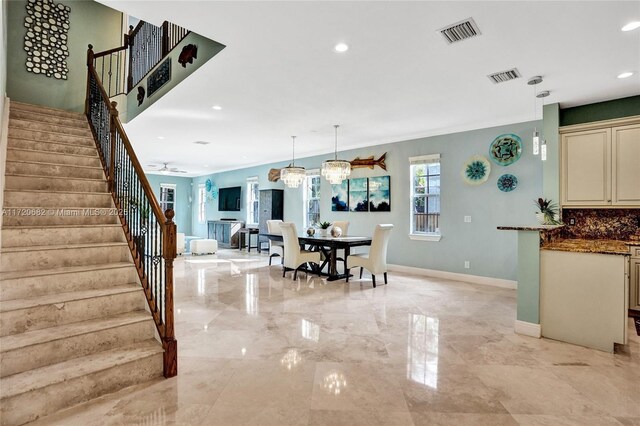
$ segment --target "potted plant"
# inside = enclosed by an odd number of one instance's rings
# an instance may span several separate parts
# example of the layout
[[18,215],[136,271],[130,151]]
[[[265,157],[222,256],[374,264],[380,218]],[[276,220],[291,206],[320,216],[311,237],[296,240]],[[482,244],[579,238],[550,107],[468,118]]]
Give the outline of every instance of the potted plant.
[[326,237],[328,233],[328,229],[331,225],[331,223],[326,221],[325,221],[318,223],[318,225],[320,229],[320,234],[322,237]]
[[539,210],[536,213],[536,217],[539,223],[543,225],[556,225],[562,223],[556,218],[558,215],[558,205],[552,202],[552,200],[539,198],[533,202]]

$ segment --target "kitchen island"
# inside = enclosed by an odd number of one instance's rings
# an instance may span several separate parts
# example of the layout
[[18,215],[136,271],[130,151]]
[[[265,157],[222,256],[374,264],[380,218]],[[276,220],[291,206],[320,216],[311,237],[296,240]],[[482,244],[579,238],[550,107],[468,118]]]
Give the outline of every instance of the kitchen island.
[[625,344],[629,294],[630,256],[640,250],[640,241],[633,240],[591,239],[563,238],[562,226],[505,226],[497,229],[518,231],[518,288],[516,332],[535,337],[545,337],[611,352],[614,350],[614,343]]

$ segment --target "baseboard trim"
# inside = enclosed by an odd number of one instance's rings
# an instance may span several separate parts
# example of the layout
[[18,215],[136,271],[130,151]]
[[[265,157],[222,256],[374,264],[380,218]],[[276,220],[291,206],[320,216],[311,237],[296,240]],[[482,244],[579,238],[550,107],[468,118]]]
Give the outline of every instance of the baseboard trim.
[[387,268],[391,271],[403,272],[416,275],[420,275],[432,277],[466,282],[475,284],[488,285],[502,288],[517,289],[517,281],[488,277],[444,271],[420,268],[402,265],[389,264]]
[[524,335],[536,338],[541,338],[541,325],[518,320],[515,320],[514,331],[518,334]]

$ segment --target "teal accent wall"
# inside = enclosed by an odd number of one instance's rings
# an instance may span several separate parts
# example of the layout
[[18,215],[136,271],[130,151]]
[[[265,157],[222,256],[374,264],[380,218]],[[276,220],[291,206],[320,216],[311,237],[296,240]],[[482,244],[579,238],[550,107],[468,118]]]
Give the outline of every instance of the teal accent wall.
[[569,108],[560,109],[560,126],[564,126],[626,117],[640,115],[640,95],[634,96]]
[[517,320],[535,324],[539,324],[540,282],[540,237],[539,232],[527,231],[518,231],[518,264],[517,313]]
[[[121,118],[124,122],[129,122],[149,107],[202,66],[214,56],[224,49],[225,46],[195,33],[190,33],[178,46],[171,51],[167,57],[171,59],[171,79],[155,92],[150,97],[146,96],[142,105],[138,106],[137,96],[138,92],[137,87],[143,86],[148,95],[147,88],[147,78],[150,73],[127,95],[126,102],[126,116]],[[187,64],[186,68],[183,68],[178,59],[183,47],[189,44],[195,44],[198,49],[197,54],[198,58],[193,60],[193,64]],[[156,66],[154,70],[158,68],[166,59]]]
[[191,235],[192,231],[191,211],[192,207],[192,178],[163,175],[147,174],[146,176],[158,200],[160,199],[160,184],[176,184],[176,204],[174,221],[176,222],[177,232],[185,233],[187,235]]
[[71,8],[68,42],[69,54],[67,61],[69,71],[67,81],[27,72],[25,64],[26,54],[23,48],[26,31],[24,24],[26,0],[2,1],[7,4],[8,30],[7,57],[11,59],[7,63],[7,94],[12,100],[79,112],[84,111],[87,73],[86,60],[87,44],[92,43],[96,52],[122,46],[122,13],[93,1],[86,0],[68,1],[61,2]]
[[[542,162],[532,154],[531,136],[535,126],[541,127],[541,122],[528,122],[458,133],[431,137],[340,152],[338,157],[349,160],[359,157],[379,156],[387,151],[387,170],[354,169],[351,177],[391,176],[391,212],[378,213],[330,212],[331,186],[323,178],[321,185],[321,221],[350,220],[349,234],[371,235],[377,223],[391,223],[395,225],[390,241],[388,259],[390,263],[416,267],[506,279],[516,280],[518,264],[516,232],[497,231],[499,225],[530,225],[535,223],[533,200],[542,194]],[[434,153],[441,153],[442,173],[441,230],[443,236],[440,242],[417,241],[409,239],[410,223],[410,200],[409,157]],[[285,167],[288,162],[281,162],[194,178],[192,187],[195,207],[198,185],[211,178],[217,187],[243,186],[243,200],[246,196],[246,178],[258,176],[260,189],[278,188],[284,189],[285,221],[294,221],[301,232],[304,214],[302,188],[295,189],[285,188],[282,183],[267,182],[268,169]],[[522,157],[518,162],[506,167],[492,163],[491,175],[486,183],[478,186],[464,184],[461,175],[463,163],[475,153],[489,157],[489,146],[495,137],[504,133],[516,133],[523,141]],[[208,220],[231,217],[246,221],[246,210],[243,204],[241,212],[217,212],[217,199],[206,206]],[[497,178],[505,173],[515,174],[519,181],[517,189],[510,193],[500,192],[496,186]],[[332,155],[323,155],[296,160],[296,164],[309,169],[319,168],[323,160],[330,159]],[[206,224],[197,222],[196,209],[192,221],[194,235],[206,236]],[[464,215],[472,216],[472,223],[464,223]],[[464,260],[470,261],[470,269],[464,269]]]
[[543,128],[542,135],[546,141],[547,145],[547,161],[543,162],[543,194],[544,198],[550,199],[559,204],[560,200],[560,153],[559,130],[559,117],[560,111],[558,102],[554,104],[545,105],[543,109]]

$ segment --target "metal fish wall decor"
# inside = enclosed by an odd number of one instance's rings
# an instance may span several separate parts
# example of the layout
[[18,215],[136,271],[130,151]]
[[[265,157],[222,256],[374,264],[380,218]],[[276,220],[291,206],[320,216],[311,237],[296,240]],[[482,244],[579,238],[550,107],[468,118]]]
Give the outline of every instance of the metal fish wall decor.
[[386,171],[387,170],[385,161],[386,159],[386,152],[381,157],[375,160],[373,155],[367,158],[362,159],[358,157],[350,162],[352,168],[367,168],[374,169],[375,165],[379,167]]

